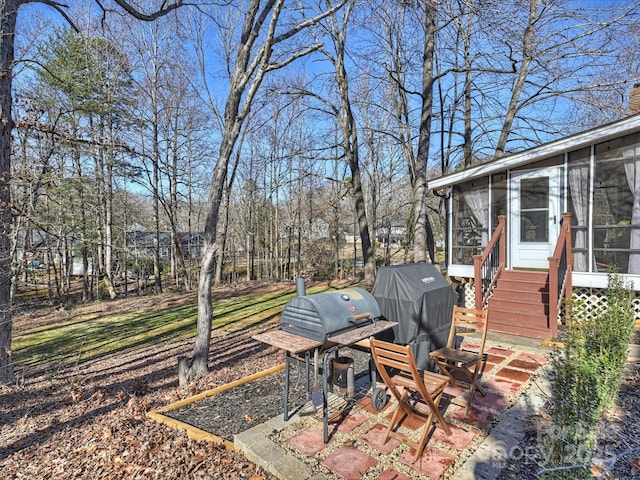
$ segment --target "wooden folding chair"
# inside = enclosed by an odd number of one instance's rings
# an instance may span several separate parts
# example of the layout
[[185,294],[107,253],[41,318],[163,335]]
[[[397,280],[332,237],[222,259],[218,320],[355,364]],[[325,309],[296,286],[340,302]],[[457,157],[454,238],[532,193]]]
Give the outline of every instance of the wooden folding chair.
[[[484,350],[487,333],[487,310],[472,309],[455,306],[453,310],[451,329],[446,347],[438,349],[430,353],[430,357],[435,362],[441,373],[448,376],[451,384],[469,390],[465,411],[468,411],[471,404],[476,390],[483,396],[487,395],[478,379],[484,357]],[[479,333],[478,340],[480,344],[479,351],[465,351],[463,343],[464,338]]]
[[[398,400],[398,405],[387,429],[384,442],[393,437],[405,442],[416,449],[414,461],[420,458],[424,450],[431,427],[434,421],[438,421],[447,434],[451,436],[451,430],[438,408],[444,389],[448,382],[448,377],[430,372],[422,372],[418,370],[411,346],[402,346],[370,338],[371,353],[378,371],[394,397]],[[405,417],[412,417],[424,421],[425,425],[420,440],[417,442],[395,430]],[[417,410],[418,399],[413,397],[415,393],[419,394],[427,411]]]

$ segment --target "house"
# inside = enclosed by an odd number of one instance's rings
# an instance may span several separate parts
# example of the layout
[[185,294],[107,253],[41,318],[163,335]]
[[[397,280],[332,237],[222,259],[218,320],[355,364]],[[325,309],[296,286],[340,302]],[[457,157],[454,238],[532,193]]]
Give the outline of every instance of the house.
[[[152,258],[155,250],[155,233],[138,226],[136,230],[130,229],[126,234],[126,245],[131,256]],[[177,234],[180,236],[183,258],[199,259],[202,253],[203,237],[202,233],[192,233],[185,232]],[[168,260],[174,247],[170,231],[162,231],[158,233],[159,243],[159,256],[162,261]]]
[[380,223],[376,229],[376,238],[378,242],[385,244],[388,242],[395,247],[399,247],[402,241],[406,240],[406,223],[404,219],[399,217],[394,217],[389,220],[385,220]]
[[[155,242],[156,234],[145,229],[140,229],[136,230],[130,230],[126,232],[126,244],[129,256],[138,257],[144,257],[153,258],[155,247]],[[161,260],[168,260],[173,246],[170,232],[163,231],[158,233],[158,240],[159,256]]]
[[447,263],[449,276],[465,284],[464,302],[468,305],[482,304],[489,309],[490,329],[541,338],[555,336],[564,296],[572,294],[585,302],[600,303],[610,269],[615,268],[640,292],[640,83],[632,91],[633,115],[618,121],[460,171],[430,180],[427,186],[447,198]]

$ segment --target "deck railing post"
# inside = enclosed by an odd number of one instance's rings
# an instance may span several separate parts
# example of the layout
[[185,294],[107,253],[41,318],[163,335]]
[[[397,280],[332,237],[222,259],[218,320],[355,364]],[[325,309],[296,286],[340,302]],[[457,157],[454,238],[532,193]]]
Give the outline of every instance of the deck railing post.
[[[549,265],[549,326],[551,334],[555,337],[557,333],[558,318],[562,301],[561,294],[564,298],[566,310],[565,311],[566,315],[570,313],[570,303],[572,295],[572,277],[573,257],[571,237],[571,213],[563,213],[560,232],[553,257],[548,257]],[[562,264],[563,272],[559,271]]]
[[499,262],[501,266],[506,267],[506,236],[505,232],[506,228],[506,215],[498,215],[498,228],[502,229],[502,234],[499,240]]
[[482,254],[473,255],[474,265],[474,280],[475,302],[475,309],[483,309],[483,290],[482,286],[483,282],[482,273]]
[[563,228],[566,224],[566,239],[567,265],[567,272],[565,282],[565,318],[567,323],[571,322],[572,290],[573,255],[572,244],[571,219],[572,214],[567,212],[563,213]]
[[548,287],[549,323],[549,328],[551,332],[551,336],[555,337],[557,332],[558,314],[559,313],[558,306],[558,298],[559,294],[558,289],[558,279],[559,259],[555,257],[549,257],[549,274]]

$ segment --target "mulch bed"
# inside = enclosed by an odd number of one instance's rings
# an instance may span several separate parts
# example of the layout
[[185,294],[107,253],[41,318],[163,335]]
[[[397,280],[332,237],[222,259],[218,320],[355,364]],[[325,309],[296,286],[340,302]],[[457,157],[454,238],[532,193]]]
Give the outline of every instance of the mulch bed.
[[[284,407],[285,375],[283,371],[268,375],[259,379],[228,389],[178,409],[166,411],[163,415],[183,422],[210,433],[233,443],[233,436],[283,413]],[[300,404],[304,397],[305,389],[301,381],[296,384],[296,379],[292,379],[290,387],[290,395],[291,409]]]
[[[180,408],[164,411],[163,415],[191,425],[233,443],[233,436],[277,416],[282,416],[284,411],[285,371],[283,370],[215,394]],[[291,366],[290,371],[289,404],[289,413],[308,407],[311,398],[307,398],[304,377],[304,367]],[[342,348],[341,353],[354,359],[354,376],[358,381],[368,375],[368,355],[360,351]],[[319,374],[316,385],[311,371],[310,385],[312,390],[322,390],[322,378]]]
[[[600,478],[624,479],[631,478],[640,478],[640,362],[626,363],[623,375],[616,407],[607,413],[599,425],[598,444],[596,459],[602,463],[599,468]],[[531,418],[531,426],[523,442],[519,445],[518,452],[527,452],[523,455],[516,455],[510,457],[497,480],[532,480],[540,478],[538,472],[545,467],[545,460],[541,453],[541,446],[538,442],[539,435],[536,418]],[[568,470],[566,478],[573,478]]]

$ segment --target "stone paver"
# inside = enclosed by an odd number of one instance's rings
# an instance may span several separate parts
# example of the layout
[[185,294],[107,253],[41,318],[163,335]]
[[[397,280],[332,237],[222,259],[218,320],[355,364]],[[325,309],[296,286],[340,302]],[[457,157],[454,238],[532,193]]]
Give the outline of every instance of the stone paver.
[[378,476],[376,480],[411,480],[411,478],[404,474],[393,469],[388,469],[379,476]]
[[488,354],[502,357],[506,358],[509,357],[515,353],[515,351],[510,349],[503,348],[497,347],[492,347],[486,350]]
[[525,371],[517,370],[513,368],[506,367],[502,368],[495,373],[495,375],[515,382],[521,384],[527,381],[531,377],[531,373]]
[[473,403],[474,405],[491,409],[500,412],[504,410],[508,405],[510,401],[509,397],[502,394],[498,394],[491,392],[486,392],[485,397],[478,393],[474,394]]
[[418,460],[414,462],[413,458],[415,454],[415,449],[411,449],[400,457],[400,462],[410,466],[416,471],[435,479],[440,478],[448,468],[452,465],[455,460],[454,456],[446,452],[428,445],[423,454]]
[[318,476],[311,477],[312,473],[311,468],[302,461],[290,455],[285,455],[277,460],[270,469],[266,470],[280,478],[285,478],[288,480],[306,480],[314,477],[317,480],[322,480],[326,477]]
[[289,440],[290,445],[308,456],[314,456],[327,446],[324,443],[323,432],[314,428],[310,428],[302,431],[300,433]]
[[[496,377],[494,377],[483,383],[485,387],[500,393],[508,395],[512,395],[516,393],[521,388],[521,383],[517,383]],[[479,402],[474,395],[474,401]]]
[[472,406],[467,412],[465,407],[458,406],[454,406],[447,411],[446,419],[451,419],[463,423],[474,426],[481,430],[483,430],[492,423],[495,417],[494,414],[488,411],[478,409]]
[[507,364],[509,367],[521,369],[526,370],[530,372],[536,371],[540,367],[539,363],[519,358],[513,360]]
[[355,448],[349,447],[342,447],[323,460],[322,464],[346,480],[360,480],[365,473],[372,467],[376,465],[378,461],[365,453]]
[[432,438],[446,445],[448,445],[458,451],[463,451],[471,444],[476,434],[473,430],[466,430],[455,425],[450,425],[451,435],[447,435],[443,428],[438,427],[435,430]]
[[338,430],[344,433],[349,433],[362,424],[367,421],[368,417],[362,414],[357,412],[350,414],[338,422]]
[[360,436],[359,439],[365,442],[383,454],[390,454],[394,449],[400,445],[399,439],[391,438],[386,442],[384,440],[387,427],[381,424],[376,424],[365,433]]

